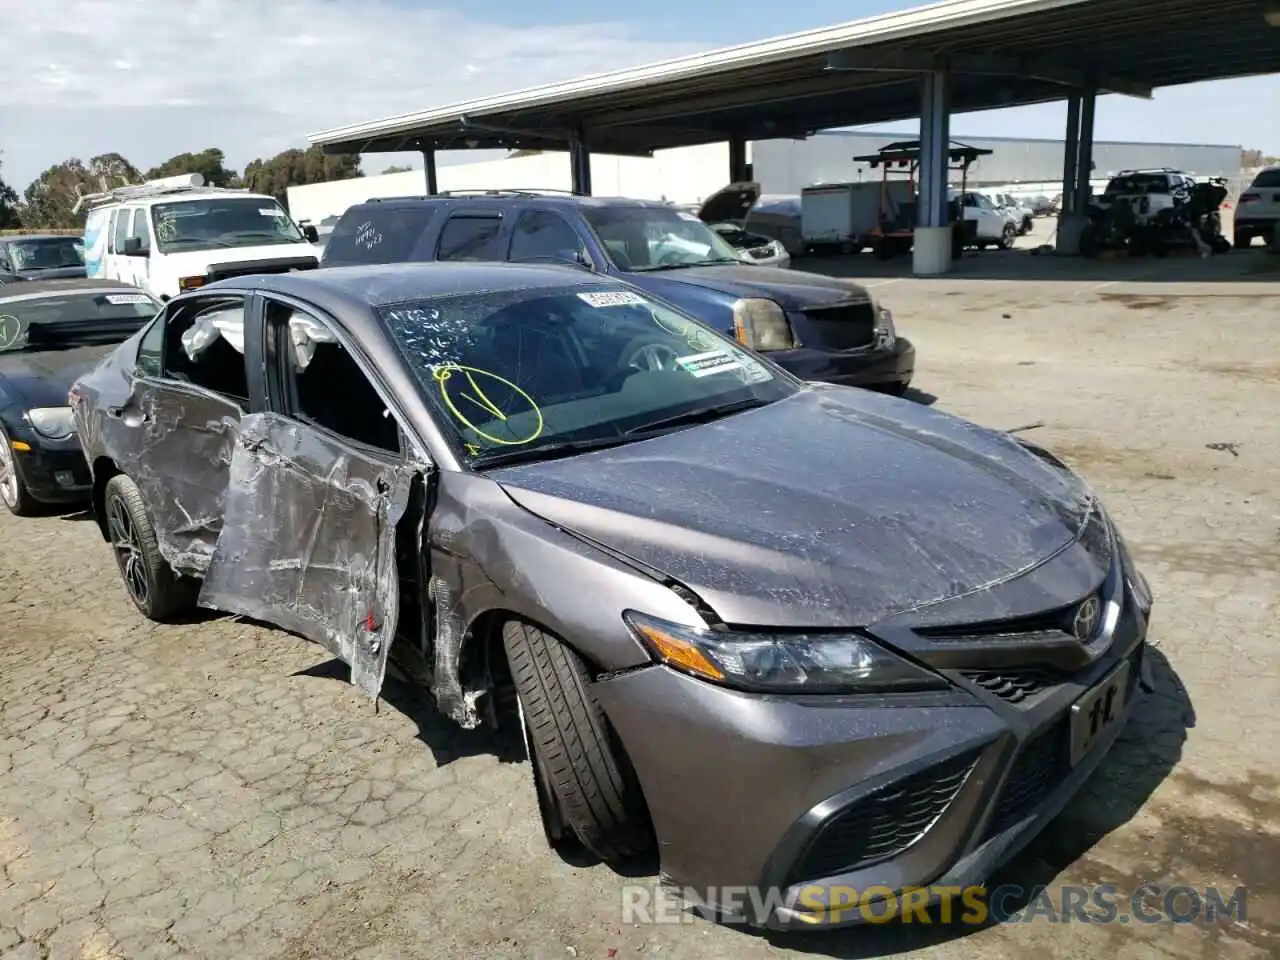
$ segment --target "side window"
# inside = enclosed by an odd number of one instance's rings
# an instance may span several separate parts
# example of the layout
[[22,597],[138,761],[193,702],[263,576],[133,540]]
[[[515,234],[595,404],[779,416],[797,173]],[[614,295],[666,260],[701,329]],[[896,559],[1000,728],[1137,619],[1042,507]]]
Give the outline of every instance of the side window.
[[267,323],[278,356],[282,359],[282,378],[288,413],[296,419],[332,433],[357,444],[399,454],[402,450],[399,427],[386,405],[358,364],[326,324],[311,315],[284,304],[269,301],[267,305]]
[[140,340],[135,362],[136,372],[142,377],[161,377],[162,370],[165,318],[162,314],[151,322],[150,326]]
[[13,267],[9,257],[8,244],[0,243],[0,271],[12,271]]
[[441,231],[436,254],[437,260],[465,260],[486,261],[502,259],[497,240],[501,229],[501,217],[496,215],[454,215],[447,221]]
[[326,244],[323,257],[326,265],[405,262],[411,260],[420,240],[433,218],[437,208],[426,203],[403,206],[386,206],[372,204],[345,214],[335,226]]
[[527,210],[521,213],[514,226],[507,258],[513,261],[534,258],[552,257],[574,262],[583,247],[583,242],[574,229],[559,215],[545,211]]
[[137,238],[140,242],[140,249],[145,252],[150,250],[150,232],[148,224],[146,208],[138,208],[133,211],[132,225],[128,235],[131,238]]
[[114,224],[113,239],[113,251],[119,253],[125,250],[125,241],[129,234],[131,211],[126,208],[117,211]]
[[249,394],[243,345],[245,300],[238,297],[210,298],[183,305],[167,317],[164,334],[162,376],[195,385],[219,394],[247,409]]

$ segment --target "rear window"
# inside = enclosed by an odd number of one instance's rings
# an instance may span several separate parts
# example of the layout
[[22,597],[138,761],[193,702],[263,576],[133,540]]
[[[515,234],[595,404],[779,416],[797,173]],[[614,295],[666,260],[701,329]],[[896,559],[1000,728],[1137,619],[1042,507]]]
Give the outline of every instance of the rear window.
[[[13,298],[0,301],[0,353],[120,343],[138,330],[160,310],[160,304],[145,293],[125,288],[118,291],[24,296],[16,292]],[[22,290],[21,285],[5,289]]]
[[1265,170],[1258,174],[1251,185],[1252,188],[1280,188],[1280,168],[1273,170]]
[[1132,174],[1113,178],[1109,183],[1105,192],[1109,194],[1144,194],[1168,192],[1170,188],[1169,177],[1165,174]]
[[502,221],[498,215],[457,215],[450,218],[442,228],[435,258],[440,261],[453,260],[488,261],[503,259],[498,243]]
[[325,266],[390,263],[410,261],[419,241],[434,217],[435,207],[425,204],[405,206],[388,206],[372,205],[351,210],[335,224],[326,244],[323,260]]

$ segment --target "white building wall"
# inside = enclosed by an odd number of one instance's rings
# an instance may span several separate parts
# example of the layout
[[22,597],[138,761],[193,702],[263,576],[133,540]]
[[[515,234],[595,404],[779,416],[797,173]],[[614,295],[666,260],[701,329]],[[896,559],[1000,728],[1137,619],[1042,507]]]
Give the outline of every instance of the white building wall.
[[[725,186],[728,180],[728,144],[721,143],[658,151],[651,158],[598,155],[591,156],[592,193],[597,196],[619,196],[686,203],[699,202]],[[571,190],[570,166],[567,152],[550,152],[493,161],[442,165],[437,168],[438,185],[441,191],[507,188]],[[424,171],[418,170],[288,188],[287,197],[290,214],[296,219],[318,222],[328,216],[341,214],[350,206],[374,197],[419,196],[425,192]]]

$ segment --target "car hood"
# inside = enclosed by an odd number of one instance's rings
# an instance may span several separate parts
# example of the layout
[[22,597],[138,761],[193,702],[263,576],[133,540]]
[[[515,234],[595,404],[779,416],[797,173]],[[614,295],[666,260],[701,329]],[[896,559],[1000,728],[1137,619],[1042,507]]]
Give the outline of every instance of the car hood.
[[721,222],[742,223],[751,209],[760,198],[761,188],[759,183],[751,182],[739,182],[730,184],[707,199],[698,210],[697,215],[702,221],[710,223]]
[[98,365],[105,355],[115,349],[117,345],[100,345],[66,349],[31,352],[0,353],[0,389],[12,396],[23,409],[54,406],[66,406],[68,391],[75,380]]
[[516,503],[551,523],[692,589],[729,624],[796,628],[866,626],[930,603],[971,593],[1029,571],[1075,542],[1094,508],[1093,495],[1080,479],[1027,450],[1011,437],[906,401],[845,387],[820,384],[774,404],[691,429],[572,458],[510,467],[490,473]]
[[758,297],[772,299],[785,310],[802,310],[868,300],[869,296],[865,288],[846,280],[801,271],[760,266],[745,264],[688,267],[667,271],[640,272],[628,275],[628,279],[645,289],[661,294],[664,287],[691,285],[727,294],[737,298]]
[[182,252],[169,254],[164,258],[173,273],[182,276],[203,274],[210,267],[226,264],[244,263],[294,257],[315,257],[318,261],[323,249],[306,241],[298,243],[257,245]]

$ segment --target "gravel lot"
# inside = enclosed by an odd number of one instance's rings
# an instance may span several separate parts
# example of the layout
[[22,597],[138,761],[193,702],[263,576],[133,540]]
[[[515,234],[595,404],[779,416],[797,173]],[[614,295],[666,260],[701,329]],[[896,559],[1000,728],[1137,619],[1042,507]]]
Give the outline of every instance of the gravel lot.
[[1280,310],[1280,274],[1250,273],[1261,250],[1209,261],[1066,264],[1016,253],[976,256],[945,280],[897,279],[903,265],[828,262],[831,271],[866,276],[920,350],[917,399],[1003,429],[1043,421],[1030,435],[1065,456],[1099,487],[1130,539],[1158,597],[1152,636],[1158,690],[1139,699],[1136,717],[1085,792],[999,880],[1018,883],[1113,883],[1126,893],[1143,883],[1248,885],[1248,923],[1211,926],[1008,923],[976,931],[948,926],[874,927],[815,937],[761,937],[698,922],[669,926],[621,924],[621,887],[630,881],[602,867],[573,868],[545,849],[526,765],[501,761],[485,736],[461,736],[398,686],[377,712],[316,647],[274,630],[223,619],[186,627],[155,627],[134,614],[95,526],[76,515],[0,521],[0,952],[6,958],[242,957],[247,958],[756,958],[782,955],[971,957],[1238,958],[1280,953],[1280,694],[1276,650],[1280,589]]

